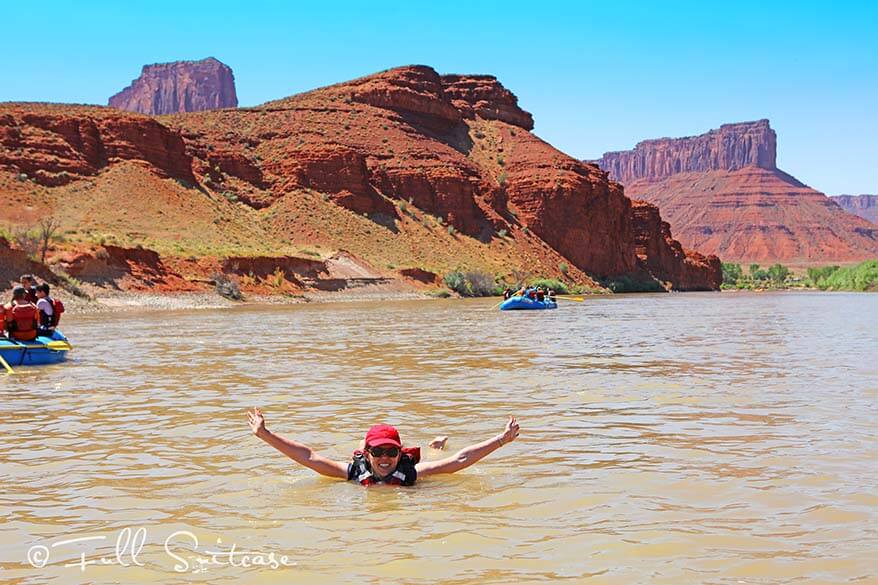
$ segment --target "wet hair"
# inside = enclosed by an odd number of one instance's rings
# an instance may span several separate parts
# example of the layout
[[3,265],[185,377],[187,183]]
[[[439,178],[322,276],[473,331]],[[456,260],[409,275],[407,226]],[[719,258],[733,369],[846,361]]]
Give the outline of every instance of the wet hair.
[[13,289],[13,299],[15,300],[24,298],[26,295],[26,290],[24,287],[18,286]]
[[44,284],[37,285],[36,288],[37,291],[41,291],[47,295],[48,296],[50,292],[50,287],[48,283],[42,283]]

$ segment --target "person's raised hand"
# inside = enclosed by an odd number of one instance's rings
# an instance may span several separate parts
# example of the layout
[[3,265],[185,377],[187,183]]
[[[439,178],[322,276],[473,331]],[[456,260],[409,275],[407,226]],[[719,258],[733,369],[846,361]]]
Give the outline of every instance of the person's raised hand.
[[258,408],[254,408],[253,411],[248,411],[248,415],[249,425],[254,435],[259,436],[260,431],[265,431],[265,420],[263,414]]
[[518,437],[520,432],[520,428],[515,416],[510,416],[505,428],[501,441],[501,445],[508,443],[514,440]]
[[429,442],[428,446],[433,449],[444,450],[447,442],[448,438],[447,436],[438,436]]

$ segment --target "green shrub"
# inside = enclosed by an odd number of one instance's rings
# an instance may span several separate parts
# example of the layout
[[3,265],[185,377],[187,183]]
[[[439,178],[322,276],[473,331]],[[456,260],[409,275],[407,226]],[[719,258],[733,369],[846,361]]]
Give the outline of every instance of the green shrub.
[[447,287],[452,290],[463,296],[469,297],[492,296],[501,294],[504,286],[497,283],[491,274],[479,271],[464,271],[457,270],[446,274],[443,280]]
[[660,282],[654,279],[638,279],[625,275],[601,281],[601,285],[615,293],[655,292],[665,292],[665,289]]
[[777,263],[769,268],[767,272],[769,278],[775,285],[783,285],[790,273],[789,269],[781,264]]
[[725,285],[737,285],[738,282],[743,279],[743,270],[740,264],[728,263],[722,263],[723,283]]
[[841,268],[837,265],[831,265],[818,268],[808,268],[807,272],[808,278],[813,286],[819,287],[820,282],[830,277],[830,276]]
[[566,276],[569,272],[569,268],[568,264],[564,262],[560,262],[558,266],[559,270],[562,274]]
[[508,235],[508,231],[505,229],[500,229],[497,233],[498,237],[503,238],[504,238]]
[[826,278],[820,281],[818,287],[822,290],[853,291],[861,292],[872,291],[878,292],[878,260],[869,260],[856,265],[838,269],[834,271]]
[[570,294],[570,291],[568,287],[564,282],[554,279],[548,279],[545,278],[534,280],[530,286],[537,287],[541,286],[546,289],[551,289],[560,294]]

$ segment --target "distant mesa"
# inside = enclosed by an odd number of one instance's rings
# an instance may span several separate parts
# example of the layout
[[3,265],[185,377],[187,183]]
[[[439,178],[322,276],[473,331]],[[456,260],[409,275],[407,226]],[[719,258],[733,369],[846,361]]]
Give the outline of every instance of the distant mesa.
[[610,173],[610,178],[626,185],[638,180],[658,181],[677,174],[690,172],[731,171],[753,166],[769,170],[776,170],[776,135],[766,118],[755,122],[724,124],[719,128],[698,136],[679,138],[662,138],[639,142],[632,151],[608,152],[596,163]]
[[143,67],[140,77],[134,80],[131,85],[109,98],[109,107],[145,114],[158,115],[221,109],[226,108],[235,108],[238,104],[233,73],[231,68],[212,57],[197,61],[184,61],[147,65]]
[[878,224],[878,195],[870,194],[865,194],[861,195],[839,195],[830,197],[841,207],[849,213],[859,216],[875,224]]
[[609,173],[609,178],[623,184],[629,197],[648,201],[658,206],[682,245],[707,254],[716,254],[726,261],[813,264],[829,261],[854,261],[872,258],[878,253],[878,227],[846,212],[827,197],[776,167],[777,136],[766,119],[751,122],[727,124],[699,136],[648,140],[638,143],[633,150],[607,153],[595,163]]

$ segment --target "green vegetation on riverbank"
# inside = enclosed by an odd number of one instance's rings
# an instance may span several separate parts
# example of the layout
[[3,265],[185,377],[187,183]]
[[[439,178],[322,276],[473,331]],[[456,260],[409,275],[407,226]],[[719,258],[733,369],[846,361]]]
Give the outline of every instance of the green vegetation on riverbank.
[[817,268],[808,268],[805,275],[797,275],[780,263],[767,268],[762,268],[757,264],[750,264],[746,273],[740,264],[723,263],[723,289],[801,289],[815,288],[822,290],[847,291],[878,291],[878,260],[869,260],[854,266],[842,267],[834,265]]
[[878,292],[878,260],[870,260],[857,265],[843,268],[835,267],[827,267],[836,269],[824,273],[820,273],[813,276],[816,287],[822,290],[840,290],[865,292],[872,291]]
[[[445,275],[443,279],[445,286],[462,296],[469,297],[498,296],[502,295],[505,289],[509,287],[516,289],[521,286],[520,282],[508,282],[501,277],[496,277],[488,273],[474,270],[455,270]],[[528,285],[534,287],[541,286],[546,289],[550,289],[559,294],[596,294],[604,291],[586,286],[575,285],[569,285],[557,279],[541,278],[525,280]]]

